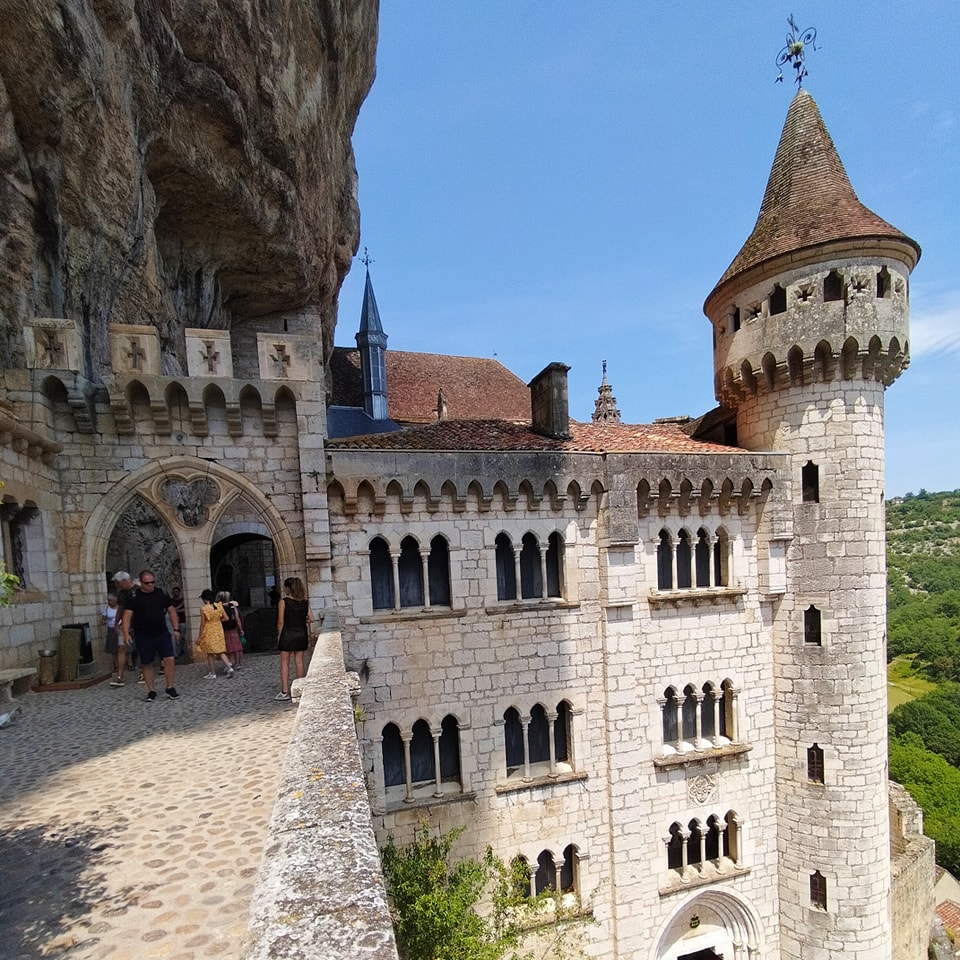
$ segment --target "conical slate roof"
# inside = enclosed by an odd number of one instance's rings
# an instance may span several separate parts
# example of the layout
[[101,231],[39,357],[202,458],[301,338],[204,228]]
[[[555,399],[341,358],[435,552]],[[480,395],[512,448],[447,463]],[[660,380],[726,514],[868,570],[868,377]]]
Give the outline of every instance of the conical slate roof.
[[366,275],[359,330],[360,334],[384,334],[368,268]]
[[872,238],[888,238],[906,242],[920,254],[919,245],[864,206],[855,193],[814,100],[807,90],[800,89],[789,108],[757,220],[752,233],[723,275],[717,287],[752,267],[779,256],[833,241]]

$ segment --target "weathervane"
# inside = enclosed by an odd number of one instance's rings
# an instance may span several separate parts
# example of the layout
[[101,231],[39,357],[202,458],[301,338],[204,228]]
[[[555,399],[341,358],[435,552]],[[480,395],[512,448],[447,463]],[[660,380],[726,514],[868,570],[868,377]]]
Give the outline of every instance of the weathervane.
[[[815,41],[817,33],[816,28],[808,28],[801,33],[791,13],[787,21],[791,29],[786,38],[786,44],[779,53],[776,60],[778,68],[787,63],[791,63],[795,71],[795,79],[799,89],[802,85],[802,81],[808,74],[804,64],[805,47],[808,43],[816,51]],[[775,82],[782,82],[784,77],[780,70]]]
[[361,259],[361,264],[362,262],[369,271],[369,264],[376,262],[369,255],[367,247],[365,245],[363,257]]

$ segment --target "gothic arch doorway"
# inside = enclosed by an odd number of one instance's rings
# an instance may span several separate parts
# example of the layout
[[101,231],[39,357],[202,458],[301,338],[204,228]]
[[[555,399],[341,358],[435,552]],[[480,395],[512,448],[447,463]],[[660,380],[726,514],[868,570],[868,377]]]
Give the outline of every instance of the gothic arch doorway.
[[224,538],[213,545],[210,556],[211,578],[215,591],[227,590],[243,608],[256,608],[268,605],[270,591],[276,581],[276,563],[272,540],[265,535],[241,533]]
[[663,927],[651,960],[747,960],[763,957],[760,928],[753,908],[738,897],[723,892],[707,891],[692,898],[679,907]]

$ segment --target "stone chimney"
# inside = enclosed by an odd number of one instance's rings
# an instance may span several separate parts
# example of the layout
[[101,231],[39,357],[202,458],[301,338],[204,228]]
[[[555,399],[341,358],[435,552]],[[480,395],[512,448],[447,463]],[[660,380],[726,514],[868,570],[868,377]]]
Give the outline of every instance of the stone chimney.
[[543,369],[528,385],[531,393],[532,427],[535,432],[558,439],[566,439],[570,438],[569,421],[567,373],[570,367],[558,362],[553,362]]

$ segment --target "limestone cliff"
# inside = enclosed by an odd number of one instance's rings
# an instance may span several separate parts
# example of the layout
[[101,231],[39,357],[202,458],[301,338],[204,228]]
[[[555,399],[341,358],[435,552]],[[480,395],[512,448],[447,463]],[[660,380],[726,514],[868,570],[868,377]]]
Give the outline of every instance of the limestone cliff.
[[373,80],[378,8],[375,0],[0,0],[0,369],[23,365],[22,322],[27,317],[73,317],[83,322],[86,376],[99,380],[108,361],[107,323],[144,323],[158,326],[164,346],[165,373],[183,369],[182,326],[223,328],[252,317],[298,308],[315,317],[329,356],[339,287],[356,247],[359,225],[351,134],[361,104]]

